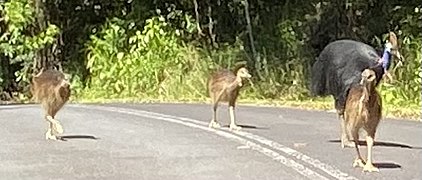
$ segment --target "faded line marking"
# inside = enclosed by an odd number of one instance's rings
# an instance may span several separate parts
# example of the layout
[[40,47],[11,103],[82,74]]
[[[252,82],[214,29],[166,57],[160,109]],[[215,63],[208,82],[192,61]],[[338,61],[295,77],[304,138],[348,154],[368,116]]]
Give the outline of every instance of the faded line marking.
[[36,107],[36,105],[30,104],[26,105],[0,105],[0,110],[3,109],[12,109],[23,108],[32,107]]
[[357,178],[350,176],[346,173],[345,173],[334,167],[329,165],[322,162],[317,159],[312,158],[306,155],[295,150],[278,143],[268,139],[258,136],[254,134],[242,131],[237,131],[239,132],[232,132],[235,134],[255,140],[272,148],[283,152],[287,154],[303,161],[321,170],[335,178],[343,180],[357,180]]
[[[329,165],[322,162],[317,159],[312,158],[304,154],[283,145],[274,141],[268,139],[248,132],[242,131],[232,131],[230,132],[256,141],[268,146],[273,149],[281,151],[287,154],[303,161],[323,171],[333,177],[338,179],[345,180],[357,180],[357,178],[349,175],[332,166]],[[159,116],[168,117],[177,119],[190,122],[199,124],[208,125],[208,123],[201,121],[193,119],[163,114],[153,112],[138,110],[139,112],[143,112],[147,114],[153,114]],[[226,129],[228,128],[223,128]]]
[[261,146],[253,142],[230,133],[225,131],[210,128],[206,127],[190,122],[188,122],[168,117],[153,115],[159,113],[144,113],[144,111],[132,110],[130,109],[120,108],[101,106],[93,106],[75,105],[71,105],[74,107],[81,107],[98,110],[114,112],[133,115],[148,118],[156,119],[174,123],[210,132],[212,132],[220,136],[224,137],[233,141],[236,141],[246,146],[249,146],[251,149],[259,152],[288,167],[293,169],[300,174],[310,179],[318,179],[329,180],[327,178],[314,171],[295,161],[289,158],[287,158],[276,152],[270,149]]
[[[357,180],[357,178],[349,175],[330,165],[324,163],[317,159],[308,156],[295,150],[276,142],[268,139],[248,132],[242,131],[230,131],[230,132],[249,139],[254,140],[265,145],[269,146],[269,147],[287,154],[287,155],[292,156],[309,164],[316,168],[317,168],[337,179],[344,180]],[[189,118],[175,116],[158,113],[140,110],[131,109],[133,110],[147,114],[164,117],[176,119],[189,122],[203,125],[207,126],[208,123],[201,121]],[[228,128],[223,128],[226,129]]]
[[[356,180],[357,178],[350,176],[346,173],[342,172],[338,169],[322,162],[317,159],[312,158],[293,149],[287,147],[278,143],[260,136],[250,133],[242,131],[233,131],[232,133],[251,139],[266,145],[272,148],[283,152],[287,154],[303,161],[325,172],[335,178],[340,179]],[[175,116],[158,113],[140,110],[135,111],[140,112],[147,114],[164,117],[177,119],[183,121],[204,125],[208,125],[208,123],[202,121],[196,120],[189,118]],[[33,105],[6,105],[4,106],[0,106],[0,109],[18,108],[27,107],[33,107]],[[108,108],[115,108],[113,107],[90,105],[91,106],[73,104],[69,104],[68,106],[81,107],[87,107],[92,108],[92,106],[103,108],[101,107]]]

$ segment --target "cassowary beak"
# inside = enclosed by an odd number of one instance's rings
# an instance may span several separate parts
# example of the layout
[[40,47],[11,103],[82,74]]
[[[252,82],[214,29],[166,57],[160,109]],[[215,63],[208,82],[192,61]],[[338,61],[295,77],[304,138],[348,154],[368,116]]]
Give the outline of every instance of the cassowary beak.
[[404,58],[398,50],[396,50],[393,55],[398,59],[398,61],[394,68],[394,70],[397,68],[402,66],[404,61]]
[[62,80],[61,84],[59,84],[63,87],[66,87],[70,85],[70,82],[67,80]]
[[360,82],[360,85],[364,85],[366,81],[366,78],[362,78]]
[[398,59],[400,64],[402,64],[404,60],[404,58],[399,51],[396,52],[396,56]]

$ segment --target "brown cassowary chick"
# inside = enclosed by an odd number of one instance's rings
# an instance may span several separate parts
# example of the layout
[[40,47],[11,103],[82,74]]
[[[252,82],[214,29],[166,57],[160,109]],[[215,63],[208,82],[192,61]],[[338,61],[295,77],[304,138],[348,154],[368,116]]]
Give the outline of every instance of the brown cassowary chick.
[[41,70],[41,72],[34,76],[31,83],[31,92],[35,100],[41,104],[44,111],[46,121],[48,122],[48,127],[45,136],[46,139],[50,139],[57,140],[59,134],[63,134],[63,128],[59,121],[55,120],[55,116],[58,112],[68,100],[70,95],[70,84],[65,78],[64,74],[59,71],[55,70]]
[[210,97],[212,101],[213,107],[213,117],[209,125],[210,128],[219,128],[220,126],[217,120],[217,112],[218,102],[223,101],[228,102],[229,108],[230,122],[230,126],[229,126],[231,130],[239,130],[242,128],[236,125],[234,112],[235,104],[237,98],[239,94],[239,91],[243,84],[242,81],[245,78],[250,78],[251,76],[248,71],[245,67],[239,67],[234,71],[235,73],[228,70],[222,70],[217,72],[212,75],[208,81],[208,88]]
[[[346,129],[350,132],[344,132],[352,135],[357,153],[357,157],[353,164],[354,167],[358,166],[363,167],[363,171],[370,171],[368,172],[380,171],[372,163],[372,151],[376,129],[382,116],[381,111],[382,105],[382,101],[379,94],[376,89],[376,74],[373,70],[367,69],[362,72],[362,77],[361,81],[359,85],[353,86],[350,90],[349,94],[346,101],[345,112],[345,122],[341,122],[346,124]],[[367,145],[367,161],[365,162],[362,158],[360,154],[359,147],[359,131],[362,127],[367,133],[366,139]]]

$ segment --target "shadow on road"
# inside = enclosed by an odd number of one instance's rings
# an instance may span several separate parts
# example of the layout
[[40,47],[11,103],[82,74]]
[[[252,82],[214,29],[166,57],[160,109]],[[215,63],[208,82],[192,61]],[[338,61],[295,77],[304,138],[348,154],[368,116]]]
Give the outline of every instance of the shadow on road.
[[[267,127],[259,127],[252,125],[248,125],[236,124],[239,126],[244,129],[270,129]],[[227,127],[228,129],[229,125],[225,125],[222,127]]]
[[374,165],[375,166],[380,169],[394,169],[401,168],[402,166],[398,164],[394,163],[373,163]]
[[[406,148],[409,149],[422,149],[422,147],[417,147],[404,144],[389,142],[375,141],[374,144],[374,146],[392,147]],[[359,145],[363,146],[367,146],[366,141],[359,141]],[[339,143],[342,141],[338,140],[330,140],[328,142],[335,143]]]
[[96,140],[100,139],[96,137],[91,135],[63,135],[65,136],[60,136],[60,139],[64,141],[66,141],[70,139],[87,139]]

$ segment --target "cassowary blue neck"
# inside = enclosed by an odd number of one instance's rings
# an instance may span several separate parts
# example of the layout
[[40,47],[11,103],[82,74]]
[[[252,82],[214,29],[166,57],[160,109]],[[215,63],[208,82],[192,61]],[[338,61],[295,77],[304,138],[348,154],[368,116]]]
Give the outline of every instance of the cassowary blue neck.
[[382,58],[382,64],[383,68],[387,70],[390,66],[391,54],[391,48],[387,47],[384,50]]

